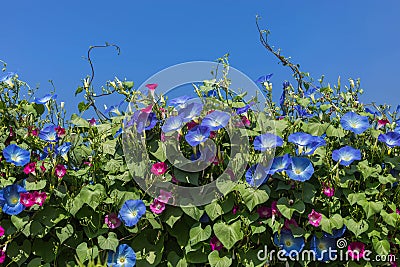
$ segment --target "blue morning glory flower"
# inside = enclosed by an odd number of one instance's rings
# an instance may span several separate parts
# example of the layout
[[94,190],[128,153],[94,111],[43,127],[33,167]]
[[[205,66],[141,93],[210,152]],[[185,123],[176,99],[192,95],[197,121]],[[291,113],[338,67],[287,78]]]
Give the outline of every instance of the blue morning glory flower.
[[289,154],[285,154],[284,156],[274,158],[273,162],[270,168],[269,173],[271,175],[275,174],[277,172],[287,171],[285,170],[290,166],[291,162],[291,158]]
[[12,72],[8,72],[7,74],[3,76],[0,80],[0,82],[6,82],[11,79],[15,76],[16,76],[16,73]]
[[217,90],[213,89],[211,91],[210,89],[207,93],[207,97],[217,97],[218,93],[217,95]]
[[274,234],[274,243],[281,248],[284,253],[285,256],[294,256],[299,254],[303,249],[305,245],[305,241],[303,237],[294,237],[290,230],[284,229],[282,229],[279,236],[278,232]]
[[192,97],[185,95],[177,98],[175,98],[170,101],[170,105],[175,106],[173,107],[183,108],[187,105],[189,100],[193,99]]
[[136,256],[135,252],[131,247],[126,244],[122,244],[117,247],[117,248],[116,252],[110,251],[109,250],[108,255],[107,266],[111,267],[131,267],[135,266],[136,262]]
[[361,154],[360,150],[354,148],[350,146],[346,146],[332,152],[332,159],[337,162],[340,161],[339,165],[348,166],[355,160],[361,160]]
[[130,120],[125,122],[125,127],[132,127],[136,122],[137,132],[140,133],[146,130],[150,130],[155,127],[158,121],[158,120],[155,113],[153,112],[149,112],[135,111],[133,115],[131,116]]
[[259,83],[269,82],[269,81],[273,75],[273,73],[266,75],[260,77],[254,82]]
[[36,98],[35,96],[34,101],[37,104],[45,104],[52,99],[54,99],[54,101],[57,97],[57,95],[47,94],[46,95],[40,98]]
[[336,257],[337,252],[336,241],[334,238],[327,237],[323,237],[319,239],[315,236],[314,235],[311,241],[310,249],[315,253],[315,259],[322,262],[326,262],[330,260],[331,258],[329,257]]
[[311,114],[305,109],[301,106],[300,105],[296,105],[294,108],[297,112],[299,117],[304,118],[310,118],[314,117],[314,114]]
[[366,109],[365,107],[365,110],[366,112],[371,114],[375,116],[379,116],[381,114],[377,111],[375,111],[367,107]]
[[114,139],[118,137],[118,136],[122,134],[123,130],[122,128],[123,127],[119,128],[116,132],[113,137]]
[[298,157],[292,157],[292,161],[289,167],[286,171],[286,172],[290,178],[290,179],[298,181],[305,181],[310,179],[314,172],[314,168],[311,162],[308,158]]
[[21,203],[20,202],[20,193],[26,193],[27,191],[22,186],[15,184],[11,185],[9,185],[4,188],[0,191],[0,205],[2,208],[2,212],[9,215],[17,215],[22,212],[25,208],[25,206]]
[[225,127],[228,123],[230,119],[230,115],[227,113],[222,111],[216,110],[204,117],[204,119],[202,121],[201,125],[209,127],[211,131],[215,131]]
[[199,222],[204,223],[209,223],[210,221],[210,217],[206,214],[208,213],[204,213],[199,220]]
[[56,128],[56,126],[55,125],[51,125],[42,129],[39,133],[39,138],[45,141],[50,142],[56,142],[58,139]]
[[121,112],[119,110],[120,106],[124,103],[124,100],[122,100],[119,104],[115,105],[113,105],[107,108],[106,104],[105,106],[104,104],[105,108],[104,113],[109,114],[109,113],[113,113],[117,115],[121,115]]
[[269,177],[267,168],[266,168],[260,164],[255,164],[248,169],[245,174],[246,181],[249,185],[254,186],[259,186],[267,181]]
[[3,155],[4,157],[7,162],[12,163],[17,166],[23,166],[30,162],[30,152],[27,150],[23,149],[18,146],[14,144],[12,144],[3,149]]
[[119,218],[123,221],[126,226],[131,227],[137,224],[140,218],[144,215],[146,211],[146,207],[143,201],[141,200],[126,200],[119,212]]
[[203,104],[199,103],[193,103],[189,104],[185,107],[179,110],[178,112],[178,116],[182,118],[183,122],[187,122],[192,120],[194,118],[200,116],[200,114],[203,108]]
[[48,144],[48,145],[44,147],[42,152],[40,152],[40,160],[42,160],[46,158],[55,148],[56,147],[55,144]]
[[344,115],[343,116],[340,121],[343,128],[343,129],[351,131],[356,134],[360,134],[362,133],[370,127],[369,121],[367,116],[361,116],[351,111],[349,112],[348,112]]
[[174,116],[167,118],[164,124],[161,128],[161,130],[165,133],[171,132],[172,131],[176,131],[181,129],[183,125],[183,121],[181,117],[179,116]]
[[280,147],[283,145],[283,141],[280,137],[270,133],[266,133],[259,136],[255,137],[253,144],[255,150],[263,152],[267,150],[268,149],[277,148],[275,147]]
[[255,102],[250,102],[252,103],[247,104],[243,107],[239,108],[236,108],[236,114],[238,114],[239,115],[244,113],[248,111],[254,103]]
[[288,138],[288,142],[290,142],[297,145],[298,149],[296,150],[297,154],[304,155],[312,155],[318,147],[324,146],[326,145],[326,141],[322,137],[310,135],[311,134],[300,132],[299,132],[291,134]]
[[210,131],[209,127],[205,126],[200,126],[198,125],[194,127],[186,134],[185,139],[191,146],[196,146],[200,144],[205,142],[209,137],[210,135]]
[[56,154],[62,156],[62,157],[66,155],[70,149],[72,145],[71,142],[66,142],[56,148]]
[[392,147],[400,146],[400,133],[396,132],[389,132],[385,134],[380,134],[378,138],[379,141],[385,143],[387,146]]
[[323,232],[323,234],[324,236],[330,238],[341,238],[344,234],[347,229],[347,228],[344,224],[343,227],[340,229],[334,229],[332,230],[332,234],[327,234],[329,233]]

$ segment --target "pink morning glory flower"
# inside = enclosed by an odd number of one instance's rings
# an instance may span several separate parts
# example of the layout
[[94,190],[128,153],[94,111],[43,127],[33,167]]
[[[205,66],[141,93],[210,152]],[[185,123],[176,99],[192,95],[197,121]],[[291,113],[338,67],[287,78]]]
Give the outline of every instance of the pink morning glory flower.
[[378,121],[378,126],[377,124],[378,128],[379,129],[383,127],[387,124],[390,123],[387,119],[381,119],[379,120]]
[[44,165],[44,162],[42,162],[42,166],[41,164],[40,168],[43,173],[44,171],[45,173],[46,169]]
[[234,206],[232,210],[232,213],[235,215],[239,209],[239,206]]
[[58,137],[62,137],[65,136],[65,132],[66,133],[65,129],[59,126],[58,125],[55,129],[56,132]]
[[5,231],[3,227],[1,225],[0,228],[0,237],[4,235],[5,233]]
[[400,215],[400,209],[396,209],[396,213]]
[[118,217],[118,214],[114,213],[111,213],[105,216],[105,223],[110,229],[114,229],[119,227],[121,225],[121,221]]
[[290,227],[290,225],[293,225],[294,227],[298,227],[298,225],[296,221],[295,222],[295,218],[294,220],[293,218],[289,220],[285,220],[284,224],[284,228],[290,230],[291,230]]
[[364,257],[365,251],[365,244],[361,242],[353,242],[349,244],[348,249],[348,255],[354,260],[358,260]]
[[322,214],[317,212],[313,209],[311,213],[308,215],[309,221],[310,224],[316,227],[318,227],[319,226],[322,219]]
[[161,214],[165,209],[165,203],[160,201],[161,200],[155,199],[154,200],[152,204],[150,204],[150,209],[153,213],[157,214]]
[[31,198],[34,203],[40,205],[38,206],[42,206],[45,201],[47,197],[47,196],[46,192],[38,192],[36,191],[31,194]]
[[20,202],[23,206],[28,207],[30,207],[34,205],[35,203],[34,199],[32,198],[32,194],[28,192],[24,192],[26,193],[20,193]]
[[153,174],[158,176],[164,174],[167,170],[167,164],[164,162],[160,162],[153,164],[151,168],[151,171]]
[[96,119],[94,118],[92,118],[89,120],[88,121],[90,125],[91,126],[95,126],[96,124]]
[[64,165],[58,164],[55,168],[55,174],[60,180],[66,173],[66,167]]
[[216,236],[215,236],[211,238],[210,241],[211,250],[213,251],[215,250],[220,251],[223,247],[223,245]]
[[161,189],[160,192],[160,194],[157,199],[158,200],[161,202],[166,203],[168,203],[169,199],[172,198],[172,193],[167,191],[165,191]]
[[277,217],[281,216],[281,214],[277,207],[277,201],[273,201],[271,205],[272,215],[275,216],[279,216]]
[[158,84],[148,84],[144,86],[147,87],[149,90],[154,91],[158,86]]
[[0,251],[0,264],[3,263],[4,263],[6,256],[5,251],[1,250]]
[[146,113],[150,113],[152,111],[153,105],[150,105],[145,108],[141,109],[142,112]]
[[335,191],[334,187],[330,187],[330,186],[323,185],[323,194],[324,194],[328,197],[332,197],[334,195]]
[[31,174],[29,173],[35,174],[36,166],[36,162],[30,162],[32,163],[27,163],[29,164],[25,165],[24,170],[23,170],[25,174]]

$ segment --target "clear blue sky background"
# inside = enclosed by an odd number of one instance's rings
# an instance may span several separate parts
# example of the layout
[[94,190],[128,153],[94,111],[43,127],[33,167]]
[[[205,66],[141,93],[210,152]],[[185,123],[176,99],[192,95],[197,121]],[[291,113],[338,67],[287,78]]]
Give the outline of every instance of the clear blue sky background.
[[[255,25],[255,14],[262,16],[261,24],[271,30],[270,42],[283,50],[284,55],[291,56],[294,62],[301,64],[303,71],[308,71],[316,78],[325,73],[328,82],[335,83],[339,74],[344,81],[351,77],[360,78],[365,92],[362,101],[367,102],[389,103],[393,105],[400,103],[398,82],[400,55],[400,1],[352,0],[327,1],[315,0],[259,0],[145,1],[49,1],[6,1],[2,3],[0,58],[8,63],[8,70],[16,72],[33,87],[40,85],[40,94],[45,94],[51,87],[47,80],[53,80],[58,90],[59,99],[67,102],[67,108],[77,112],[75,105],[81,100],[73,97],[73,92],[81,83],[81,79],[91,72],[84,57],[89,46],[108,42],[118,44],[123,52],[118,57],[113,49],[97,50],[93,54],[96,71],[95,85],[99,86],[115,76],[135,81],[137,86],[157,71],[174,64],[195,60],[214,60],[226,53],[230,53],[231,64],[254,79],[268,73],[273,73],[274,93],[277,98],[281,92],[281,82],[291,77],[291,71],[277,64],[277,60],[260,45]],[[117,99],[107,99],[111,105]]]

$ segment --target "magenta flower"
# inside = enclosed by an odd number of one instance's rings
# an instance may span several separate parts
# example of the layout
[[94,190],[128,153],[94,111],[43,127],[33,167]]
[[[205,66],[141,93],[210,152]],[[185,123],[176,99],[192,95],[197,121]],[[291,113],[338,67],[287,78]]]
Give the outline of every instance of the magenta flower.
[[147,87],[150,91],[154,91],[158,86],[158,84],[148,84],[144,86]]
[[387,124],[390,123],[387,119],[381,119],[377,121],[379,122],[378,123],[377,128],[379,129],[383,127]]
[[292,230],[290,228],[290,225],[293,225],[294,227],[298,227],[298,225],[296,221],[295,222],[295,218],[294,220],[293,218],[289,220],[285,220],[284,224],[284,228],[288,230]]
[[280,217],[281,215],[281,214],[277,207],[277,201],[273,201],[271,205],[272,215],[275,216]]
[[145,108],[144,108],[140,110],[144,113],[150,113],[152,111],[153,105],[150,105]]
[[213,251],[215,250],[220,251],[223,247],[223,245],[216,236],[215,236],[211,238],[210,241],[211,250]]
[[239,209],[239,208],[240,207],[235,205],[232,210],[232,213],[235,215]]
[[58,137],[62,137],[65,136],[65,132],[66,133],[65,129],[59,126],[58,125],[55,129],[56,132]]
[[158,200],[161,202],[166,203],[168,203],[169,199],[172,198],[172,193],[167,191],[165,191],[161,189],[160,192],[160,194],[157,199]]
[[91,126],[95,126],[96,124],[96,119],[94,118],[92,118],[89,120],[88,121],[90,125]]
[[0,264],[4,263],[6,256],[5,251],[1,250],[0,251]]
[[1,225],[0,228],[0,237],[4,235],[5,233],[5,231],[3,227]]
[[396,213],[400,215],[400,209],[396,209]]
[[36,166],[36,162],[30,162],[32,163],[27,163],[29,164],[25,165],[24,170],[23,170],[25,174],[31,174],[29,173],[35,174]]
[[20,203],[24,206],[29,208],[30,207],[34,205],[35,203],[34,199],[32,198],[32,194],[28,192],[24,193],[20,193]]
[[151,171],[153,174],[158,176],[164,174],[167,170],[167,164],[164,162],[160,162],[153,164],[151,168]]
[[243,124],[243,125],[247,126],[247,127],[251,125],[251,123],[249,119],[245,116],[243,116],[242,115],[241,120]]
[[262,206],[257,209],[257,213],[258,213],[260,218],[268,218],[272,217],[272,208],[267,207],[263,206]]
[[327,197],[331,197],[333,196],[335,192],[334,187],[330,187],[330,186],[323,185],[323,195],[324,193]]
[[66,173],[66,167],[64,165],[58,164],[55,168],[55,174],[60,180]]
[[311,213],[308,215],[309,221],[310,224],[316,227],[318,227],[319,226],[322,219],[322,214],[317,212],[313,209]]
[[172,175],[172,177],[171,182],[175,184],[178,184],[179,183],[179,179],[178,181],[174,175]]
[[31,199],[34,203],[35,204],[39,204],[37,205],[42,206],[45,201],[47,197],[47,196],[46,192],[41,192],[41,193],[36,191],[31,194]]
[[353,242],[349,244],[348,249],[348,255],[354,260],[358,260],[364,257],[365,251],[365,244],[361,242]]
[[41,164],[40,168],[43,173],[44,171],[45,173],[46,169],[44,165],[44,162],[42,162],[42,166]]
[[157,214],[161,214],[165,209],[165,203],[160,201],[161,200],[155,199],[154,200],[152,204],[150,204],[150,209],[153,213]]
[[121,221],[118,217],[118,214],[114,213],[109,213],[109,214],[105,216],[105,223],[110,229],[114,229],[119,227],[121,225]]
[[198,125],[198,123],[194,121],[191,121],[186,124],[188,130],[190,130],[196,126]]

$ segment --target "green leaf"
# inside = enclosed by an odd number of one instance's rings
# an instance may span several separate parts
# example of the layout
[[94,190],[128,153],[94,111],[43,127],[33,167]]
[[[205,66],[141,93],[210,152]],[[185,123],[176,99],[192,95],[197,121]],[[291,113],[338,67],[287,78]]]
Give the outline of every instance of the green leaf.
[[165,210],[162,215],[162,221],[164,222],[172,228],[176,222],[180,219],[183,213],[182,209],[181,209],[178,207],[167,207],[169,208]]
[[194,219],[194,220],[199,221],[204,212],[204,211],[199,209],[198,207],[194,206],[190,207],[181,207],[181,208],[183,211],[185,213]]
[[358,237],[363,233],[367,231],[369,227],[367,222],[363,220],[357,222],[353,219],[352,218],[348,219],[346,218],[344,221],[345,225],[347,226],[348,230],[354,233],[356,237]]
[[73,124],[78,127],[86,127],[88,128],[90,126],[88,121],[80,117],[76,114],[72,114],[70,121]]
[[378,240],[377,238],[373,238],[372,241],[375,252],[379,255],[389,255],[390,253],[390,242],[389,244],[388,240]]
[[210,225],[207,225],[204,229],[202,228],[200,223],[196,223],[190,230],[189,234],[190,240],[189,239],[190,245],[191,246],[192,246],[202,241],[206,240],[210,238],[212,232],[211,227]]
[[381,217],[382,217],[384,222],[391,226],[396,227],[397,222],[400,218],[400,215],[399,215],[395,212],[390,213],[390,214],[386,212],[386,211],[382,209],[380,212]]
[[215,234],[220,241],[224,246],[225,248],[230,249],[234,246],[234,244],[243,238],[243,233],[241,230],[241,221],[237,221],[232,224],[229,225],[223,222],[216,223],[213,228]]
[[338,214],[334,214],[331,218],[327,218],[326,216],[322,214],[321,226],[322,230],[330,234],[332,234],[332,230],[335,229],[341,229],[343,226],[343,218]]
[[367,219],[374,215],[375,214],[379,213],[383,208],[383,203],[381,202],[370,202],[366,200],[363,200],[358,203],[363,207],[363,208],[365,212],[367,217],[366,217]]
[[207,214],[210,218],[213,221],[224,213],[223,212],[221,205],[217,202],[219,201],[214,201],[206,206],[205,205],[205,210]]
[[119,242],[118,238],[117,240],[117,236],[114,232],[110,232],[109,231],[108,236],[106,239],[104,236],[99,236],[98,239],[98,244],[101,249],[106,250],[111,250],[115,252],[118,246]]
[[83,112],[87,110],[90,106],[89,104],[82,101],[82,103],[81,101],[78,105],[78,108],[79,112]]
[[389,183],[392,184],[396,182],[398,180],[390,174],[386,176],[382,175],[379,176],[379,181],[381,184],[385,184]]
[[110,155],[114,155],[116,151],[117,140],[115,139],[111,139],[113,140],[108,140],[102,144],[102,149],[104,154],[105,153]]
[[59,228],[56,230],[56,234],[60,241],[60,243],[61,245],[64,241],[73,236],[74,232],[74,229],[72,225],[70,224],[68,224],[64,227]]
[[358,204],[362,202],[363,201],[367,201],[365,193],[352,193],[347,196],[348,202],[349,200],[350,205],[353,205],[357,203]]
[[341,128],[338,128],[332,125],[330,125],[326,130],[326,135],[329,137],[336,137],[341,138],[345,136],[346,135],[345,131]]
[[129,89],[133,88],[134,84],[134,82],[132,81],[123,81],[122,83],[124,87],[127,87],[125,88]]
[[77,88],[75,92],[75,96],[82,92],[84,88],[80,86],[80,87]]
[[213,250],[208,256],[208,259],[211,266],[212,267],[230,267],[232,263],[232,259],[226,256],[225,256],[221,258],[219,257],[219,253],[217,250]]
[[36,181],[32,182],[26,181],[25,186],[26,190],[29,191],[36,190],[40,190],[44,188],[45,188],[46,184],[46,180],[38,180],[40,181]]
[[[277,207],[282,214],[282,215],[288,219],[291,219],[294,212],[296,211],[301,214],[304,213],[305,209],[305,205],[303,201],[297,200],[295,201],[291,200],[291,201],[287,198],[282,197],[282,198],[279,199],[277,203]],[[293,202],[293,204],[290,203]]]
[[264,203],[269,199],[269,195],[268,194],[265,190],[261,189],[256,189],[252,187],[248,187],[247,185],[243,184],[239,184],[236,188],[240,193],[245,204],[249,210],[250,211],[252,211],[254,207],[260,204]]
[[7,248],[7,256],[11,258],[14,261],[20,266],[27,260],[31,253],[31,242],[27,239],[25,239],[20,247],[15,240],[10,243]]

